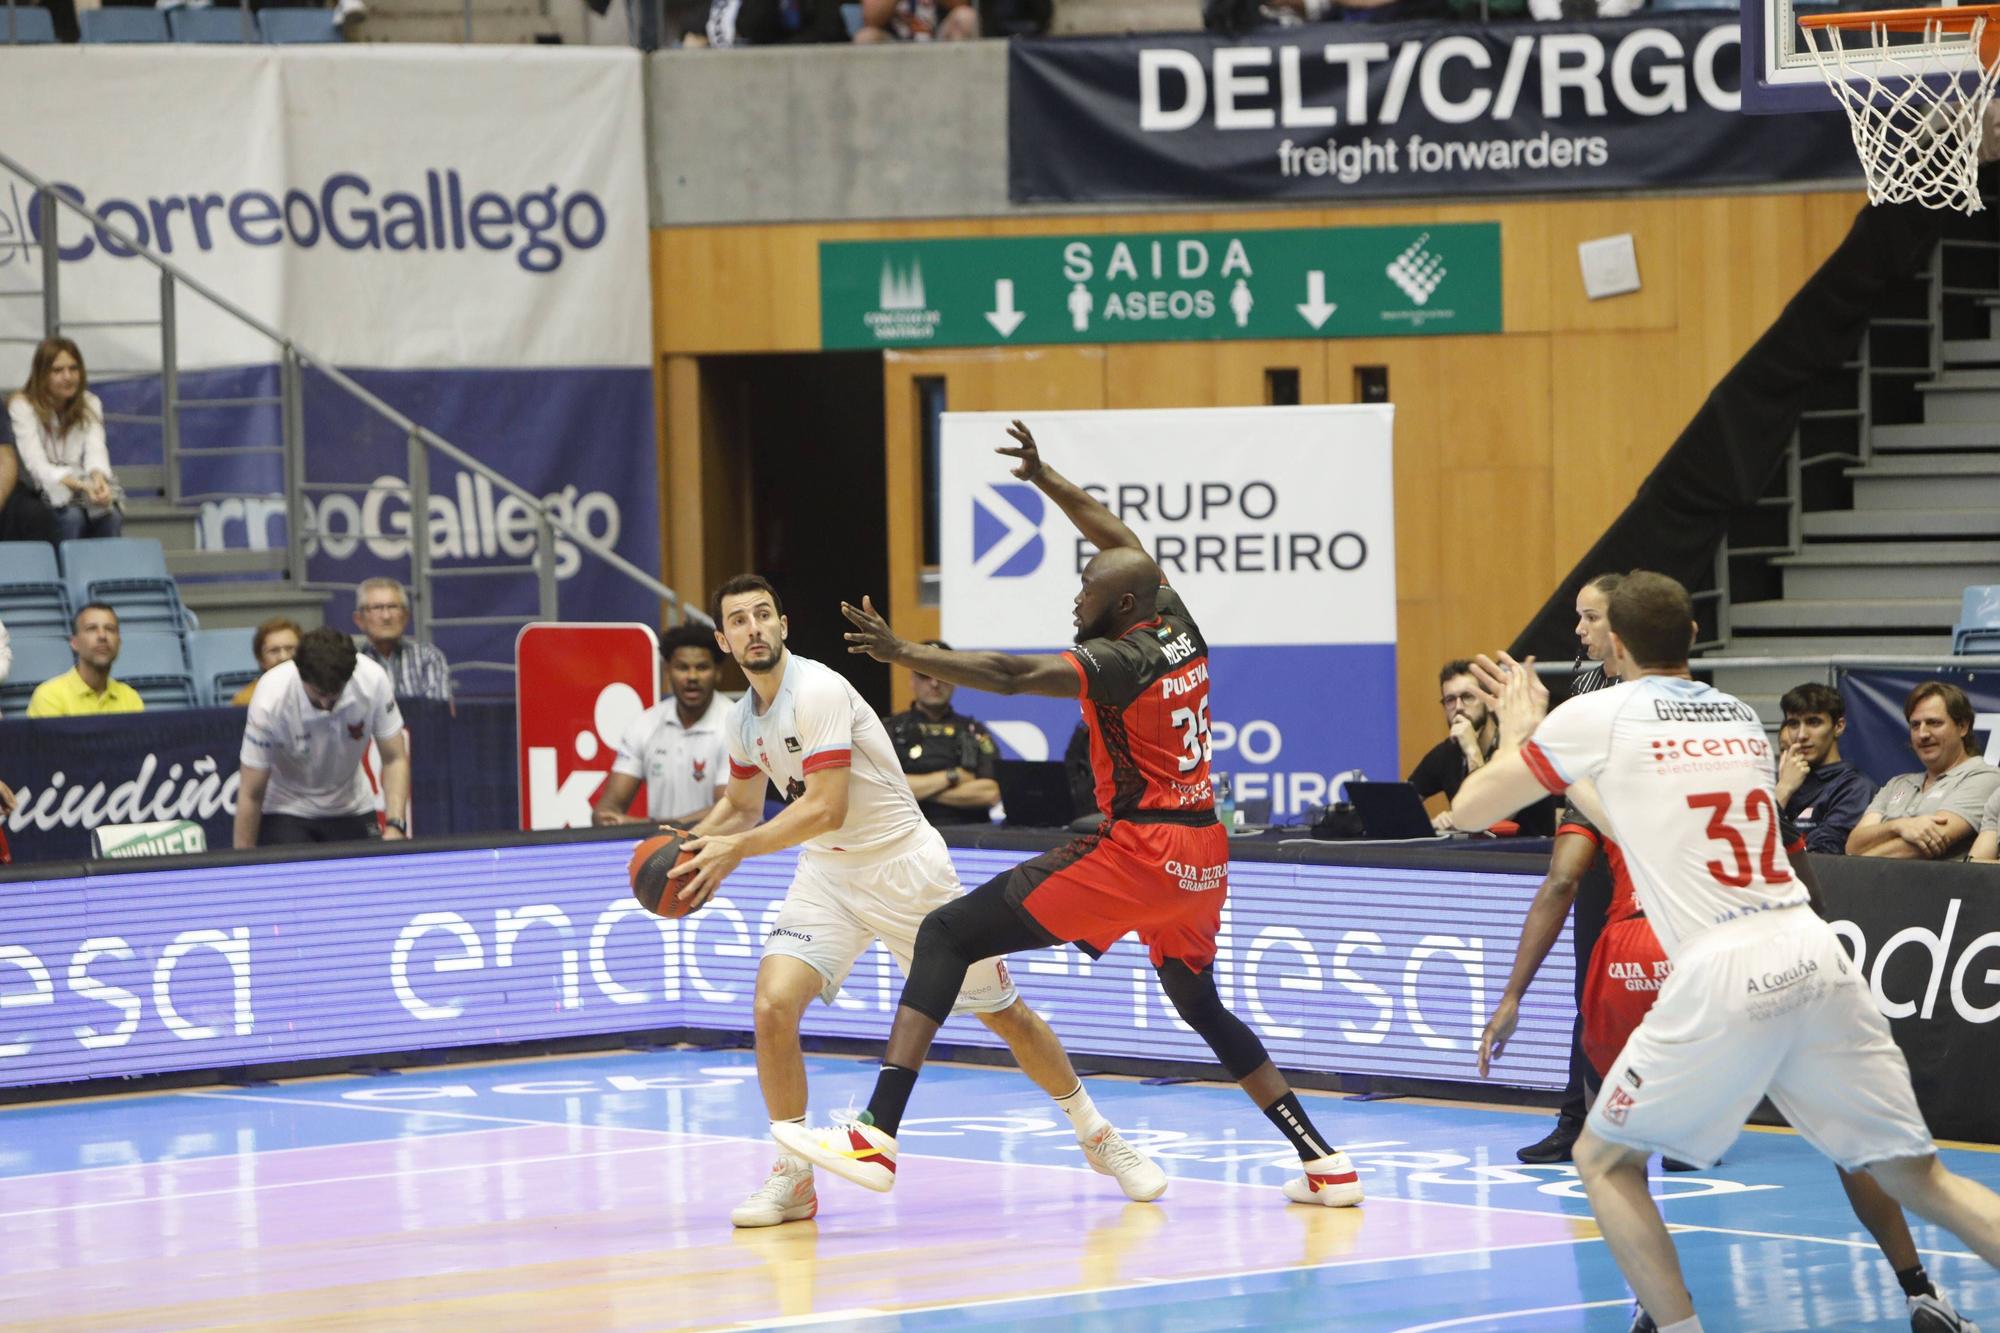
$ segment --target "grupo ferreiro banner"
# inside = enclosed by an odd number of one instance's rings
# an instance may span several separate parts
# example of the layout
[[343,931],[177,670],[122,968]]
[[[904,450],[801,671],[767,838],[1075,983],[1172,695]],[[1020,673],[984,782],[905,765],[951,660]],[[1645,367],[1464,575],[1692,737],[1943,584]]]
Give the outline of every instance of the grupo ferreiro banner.
[[[630,51],[372,46],[331,48],[0,48],[0,82],[9,90],[11,152],[67,195],[539,497],[644,568],[657,566],[641,57]],[[319,488],[308,494],[313,578],[348,583],[378,572],[407,577],[411,523],[428,522],[440,569],[520,558],[533,549],[531,511],[440,457],[432,459],[428,514],[409,514],[406,438],[331,385],[308,376],[304,428],[307,479]],[[159,329],[96,325],[157,317],[159,276],[109,233],[64,211],[57,226],[62,316],[112,414],[145,417],[160,412]],[[284,436],[276,396],[278,347],[183,287],[176,300],[181,442],[185,449],[271,447]],[[278,547],[286,539],[277,455],[253,453],[192,458],[183,471],[204,547]],[[0,172],[0,294],[40,288],[36,196],[24,183]],[[557,567],[564,615],[630,615],[630,586],[565,542]],[[454,616],[479,609],[533,611],[533,578],[458,580]],[[157,464],[162,456],[158,425],[114,418],[108,432],[114,465]],[[511,626],[444,640],[451,657],[511,658]],[[39,336],[42,302],[24,296],[0,301],[0,337]],[[29,346],[0,344],[0,387],[24,381]],[[347,624],[352,598],[336,598],[328,615]]]
[[1849,179],[1858,172],[1846,124],[1838,114],[1741,117],[1738,23],[1712,14],[1647,14],[1642,22],[1314,25],[1234,40],[1196,34],[1009,44],[1009,195],[1015,201],[1422,197]]
[[[1045,456],[1059,471],[1105,501],[1143,540],[1187,605],[1210,646],[1212,767],[1233,776],[1237,801],[1271,798],[1274,815],[1290,815],[1330,799],[1336,777],[1357,768],[1380,778],[1397,774],[1395,561],[1391,406],[1372,405],[1046,413],[1028,419]],[[1067,645],[1080,571],[1094,551],[1035,487],[1015,480],[994,448],[1007,442],[1008,413],[947,413],[942,420],[940,476],[942,633],[955,647],[1050,652]],[[960,691],[954,705],[985,722],[1006,751],[1029,760],[1060,757],[1080,716],[1074,701]]]

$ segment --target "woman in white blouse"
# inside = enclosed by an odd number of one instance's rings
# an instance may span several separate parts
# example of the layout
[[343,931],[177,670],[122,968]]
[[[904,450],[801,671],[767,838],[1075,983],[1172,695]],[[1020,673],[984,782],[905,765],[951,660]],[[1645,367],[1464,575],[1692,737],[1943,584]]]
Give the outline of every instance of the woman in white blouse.
[[108,460],[102,404],[87,388],[87,376],[78,346],[67,337],[45,338],[35,349],[27,384],[9,400],[9,414],[22,469],[53,512],[61,541],[89,537],[118,537],[122,528],[122,494]]

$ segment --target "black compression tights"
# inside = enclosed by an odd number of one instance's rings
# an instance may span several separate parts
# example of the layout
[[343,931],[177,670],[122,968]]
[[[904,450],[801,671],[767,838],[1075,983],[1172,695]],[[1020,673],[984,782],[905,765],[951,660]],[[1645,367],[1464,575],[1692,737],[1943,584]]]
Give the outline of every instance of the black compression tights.
[[1222,1004],[1210,967],[1197,973],[1178,959],[1168,959],[1155,970],[1163,989],[1184,1022],[1203,1038],[1233,1079],[1242,1080],[1269,1061],[1267,1050],[1253,1031]]
[[916,938],[911,969],[899,1002],[941,1024],[949,1016],[970,965],[984,959],[1061,943],[1028,920],[1006,900],[1004,875],[932,911],[923,921]]

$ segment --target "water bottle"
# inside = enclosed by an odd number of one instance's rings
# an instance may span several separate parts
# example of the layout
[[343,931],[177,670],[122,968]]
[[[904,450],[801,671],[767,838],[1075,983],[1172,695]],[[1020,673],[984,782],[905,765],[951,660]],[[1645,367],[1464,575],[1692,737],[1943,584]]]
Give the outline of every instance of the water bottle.
[[1236,826],[1236,814],[1232,783],[1229,774],[1222,772],[1213,772],[1211,777],[1216,817],[1226,830],[1233,830]]

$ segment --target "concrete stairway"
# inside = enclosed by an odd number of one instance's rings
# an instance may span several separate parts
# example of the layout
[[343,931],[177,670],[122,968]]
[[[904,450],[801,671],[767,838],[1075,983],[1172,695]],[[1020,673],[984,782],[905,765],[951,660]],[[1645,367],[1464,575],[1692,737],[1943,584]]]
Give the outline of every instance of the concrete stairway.
[[2000,581],[2000,297],[1985,298],[1988,337],[1944,342],[1942,371],[1934,378],[1915,384],[1923,418],[1919,423],[1873,426],[1869,462],[1842,470],[1852,493],[1849,508],[1801,514],[1797,552],[1770,559],[1782,598],[1731,605],[1726,644],[1714,656],[1799,656],[1798,667],[1716,669],[1716,684],[1750,702],[1773,726],[1778,721],[1777,696],[1793,685],[1825,675],[1811,658],[1835,654],[1948,655],[1963,587]]
[[119,478],[128,490],[123,536],[157,539],[162,544],[168,568],[178,581],[183,603],[196,614],[202,628],[253,626],[274,615],[286,615],[308,629],[322,624],[326,594],[302,589],[284,577],[285,550],[201,550],[197,544],[197,511],[171,504],[161,494],[164,470],[160,465],[119,467]]

